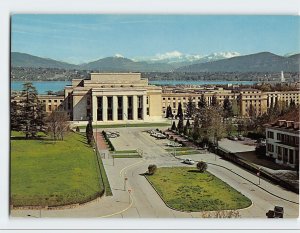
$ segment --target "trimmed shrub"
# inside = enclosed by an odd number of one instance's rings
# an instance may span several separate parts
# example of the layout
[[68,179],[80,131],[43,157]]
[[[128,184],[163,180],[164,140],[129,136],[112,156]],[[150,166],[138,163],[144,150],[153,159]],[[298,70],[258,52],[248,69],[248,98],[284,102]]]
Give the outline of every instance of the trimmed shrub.
[[156,171],[157,170],[157,166],[153,164],[152,164],[148,166],[148,173],[149,175],[153,175]]
[[196,166],[197,166],[197,168],[201,174],[202,173],[205,172],[207,169],[207,163],[206,163],[202,161],[198,162]]
[[80,132],[80,130],[78,126],[76,128],[76,132]]

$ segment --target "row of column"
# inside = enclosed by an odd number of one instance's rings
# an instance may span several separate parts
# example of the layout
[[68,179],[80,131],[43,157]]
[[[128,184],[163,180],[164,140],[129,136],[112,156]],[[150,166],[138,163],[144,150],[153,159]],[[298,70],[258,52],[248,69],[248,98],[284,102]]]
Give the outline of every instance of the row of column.
[[[112,121],[117,121],[118,119],[118,97],[121,97],[119,96],[112,96]],[[133,94],[132,99],[132,120],[138,120],[138,96]],[[129,96],[126,95],[122,96],[122,120],[128,120],[128,97]],[[100,96],[98,97],[102,97],[102,121],[108,121],[108,117],[107,113],[108,107],[108,101],[107,96]],[[93,116],[93,121],[98,118],[97,117],[98,101],[97,96],[93,96],[92,98],[92,102],[93,110],[92,108]],[[146,97],[144,94],[142,97],[142,119],[145,120],[147,112],[147,108]]]

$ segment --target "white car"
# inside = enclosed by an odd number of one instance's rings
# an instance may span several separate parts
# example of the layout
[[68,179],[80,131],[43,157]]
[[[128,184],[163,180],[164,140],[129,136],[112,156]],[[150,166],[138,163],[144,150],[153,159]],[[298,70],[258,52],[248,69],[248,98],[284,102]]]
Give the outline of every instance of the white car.
[[174,147],[182,147],[182,144],[177,143],[173,142],[168,142],[167,146]]
[[187,159],[184,160],[183,163],[191,165],[195,164],[195,161],[192,160],[187,158]]

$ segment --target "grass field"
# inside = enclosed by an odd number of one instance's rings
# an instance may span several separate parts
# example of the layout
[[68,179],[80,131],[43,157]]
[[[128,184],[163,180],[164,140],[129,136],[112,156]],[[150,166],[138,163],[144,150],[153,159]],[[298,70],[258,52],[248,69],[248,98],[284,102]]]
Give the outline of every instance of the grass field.
[[147,176],[148,179],[153,185],[167,204],[171,207],[178,210],[195,212],[200,211],[206,211],[231,209],[233,210],[247,207],[251,205],[251,200],[246,197],[218,178],[208,172],[202,173],[198,172],[196,168],[182,167],[173,167],[171,168],[158,168],[155,174],[151,176]]
[[116,158],[141,158],[141,157],[137,151],[135,150],[121,150],[119,151],[114,151],[112,154],[113,157]]
[[19,133],[13,131],[12,136],[17,136],[17,138],[12,137],[11,144],[11,203],[15,206],[24,206],[28,205],[39,206],[51,206],[76,203],[80,203],[94,199],[103,191],[103,186],[100,179],[95,154],[90,146],[86,142],[84,134],[74,133],[70,133],[66,136],[64,141],[53,142],[45,137],[34,140],[26,140],[21,138]]
[[[133,127],[163,127],[170,126],[170,124],[168,123],[131,123],[127,124],[119,124],[101,125],[94,125],[93,123],[93,128],[116,128]],[[84,129],[87,127],[85,126],[79,126],[80,129]]]

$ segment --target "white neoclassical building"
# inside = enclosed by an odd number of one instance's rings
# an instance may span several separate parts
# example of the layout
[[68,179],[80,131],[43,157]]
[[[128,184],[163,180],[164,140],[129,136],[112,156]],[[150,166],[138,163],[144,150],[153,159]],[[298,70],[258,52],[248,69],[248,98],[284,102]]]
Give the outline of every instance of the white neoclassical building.
[[104,123],[118,123],[141,122],[148,122],[161,121],[162,119],[161,108],[161,94],[162,92],[161,87],[149,85],[148,83],[148,79],[142,79],[140,73],[91,73],[89,79],[73,79],[71,85],[65,88],[65,108],[68,112],[73,122],[84,123],[91,117],[93,122]]

